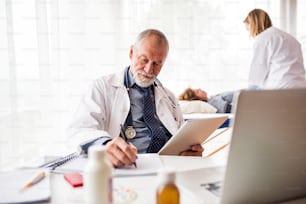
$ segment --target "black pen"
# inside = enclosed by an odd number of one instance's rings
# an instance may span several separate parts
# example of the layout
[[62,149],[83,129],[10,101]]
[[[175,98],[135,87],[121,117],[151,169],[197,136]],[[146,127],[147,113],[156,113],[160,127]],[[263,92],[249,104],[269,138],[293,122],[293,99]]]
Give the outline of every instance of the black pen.
[[[122,124],[120,124],[120,137],[124,139],[126,143],[127,142],[128,144],[128,139],[125,133],[124,128]],[[137,167],[136,162],[133,163],[133,164],[135,167],[136,169]]]

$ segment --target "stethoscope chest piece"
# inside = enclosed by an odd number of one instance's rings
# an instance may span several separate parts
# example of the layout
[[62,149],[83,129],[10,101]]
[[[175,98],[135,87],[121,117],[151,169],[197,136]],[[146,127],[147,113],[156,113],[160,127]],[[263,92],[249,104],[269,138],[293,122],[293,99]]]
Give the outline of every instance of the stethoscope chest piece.
[[136,131],[132,126],[128,126],[125,131],[125,133],[127,137],[127,138],[132,139],[136,136]]

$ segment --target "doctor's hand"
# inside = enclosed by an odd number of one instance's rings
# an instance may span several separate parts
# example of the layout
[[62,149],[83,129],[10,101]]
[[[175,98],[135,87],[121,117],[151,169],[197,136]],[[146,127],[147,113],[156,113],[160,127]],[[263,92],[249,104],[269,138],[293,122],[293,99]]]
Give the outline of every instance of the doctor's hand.
[[197,145],[192,145],[190,148],[190,149],[183,151],[179,153],[179,156],[202,156],[202,154],[204,150],[203,146],[200,144],[195,144]]
[[106,146],[106,150],[107,156],[110,161],[114,167],[121,167],[127,165],[132,165],[136,162],[137,156],[137,148],[132,144],[127,142],[123,139],[120,137],[115,137],[115,138],[108,142],[105,146]]

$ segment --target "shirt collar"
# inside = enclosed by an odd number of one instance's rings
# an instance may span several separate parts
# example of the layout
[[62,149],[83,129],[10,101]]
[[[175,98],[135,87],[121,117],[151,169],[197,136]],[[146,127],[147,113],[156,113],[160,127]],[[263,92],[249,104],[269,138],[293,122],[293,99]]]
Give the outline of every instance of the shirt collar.
[[131,87],[135,85],[136,83],[131,71],[130,70],[130,66],[128,69],[128,74],[129,82],[128,86]]
[[125,82],[127,87],[133,87],[136,83],[133,76],[132,75],[131,70],[130,72],[130,67],[131,66],[127,67],[125,75],[126,77],[126,82]]

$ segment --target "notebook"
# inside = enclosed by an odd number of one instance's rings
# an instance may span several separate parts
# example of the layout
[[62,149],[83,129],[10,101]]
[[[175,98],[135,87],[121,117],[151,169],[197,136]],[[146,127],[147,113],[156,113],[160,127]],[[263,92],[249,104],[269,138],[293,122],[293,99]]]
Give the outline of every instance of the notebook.
[[172,136],[169,140],[161,149],[157,154],[164,155],[179,155],[179,153],[190,148],[190,145],[201,144],[218,128],[228,119],[228,115],[222,115],[209,118],[195,119],[187,120],[177,132],[176,134]]
[[[121,167],[119,168],[114,168],[113,171],[113,176],[118,177],[135,176],[156,175],[162,168],[163,170],[163,166],[162,162],[157,154],[152,153],[150,154],[138,154],[137,157],[138,157],[136,161],[137,165],[137,168],[134,167],[134,165]],[[61,173],[78,172],[83,173],[84,168],[87,164],[89,158],[85,155],[79,155],[78,157],[71,159],[69,159],[52,169],[52,172]]]
[[[211,203],[234,204],[245,203],[276,203],[283,202],[297,198],[306,197],[306,89],[292,89],[290,90],[279,90],[241,91],[238,97],[234,119],[231,143],[225,172],[220,178],[222,179],[221,192],[219,196],[215,192],[220,186],[218,183],[218,178],[212,178],[217,169],[203,169],[187,172],[182,177],[182,182],[186,184],[188,188],[194,192],[199,199]],[[197,179],[191,179],[190,175],[197,176]],[[189,183],[187,179],[189,175]]]

